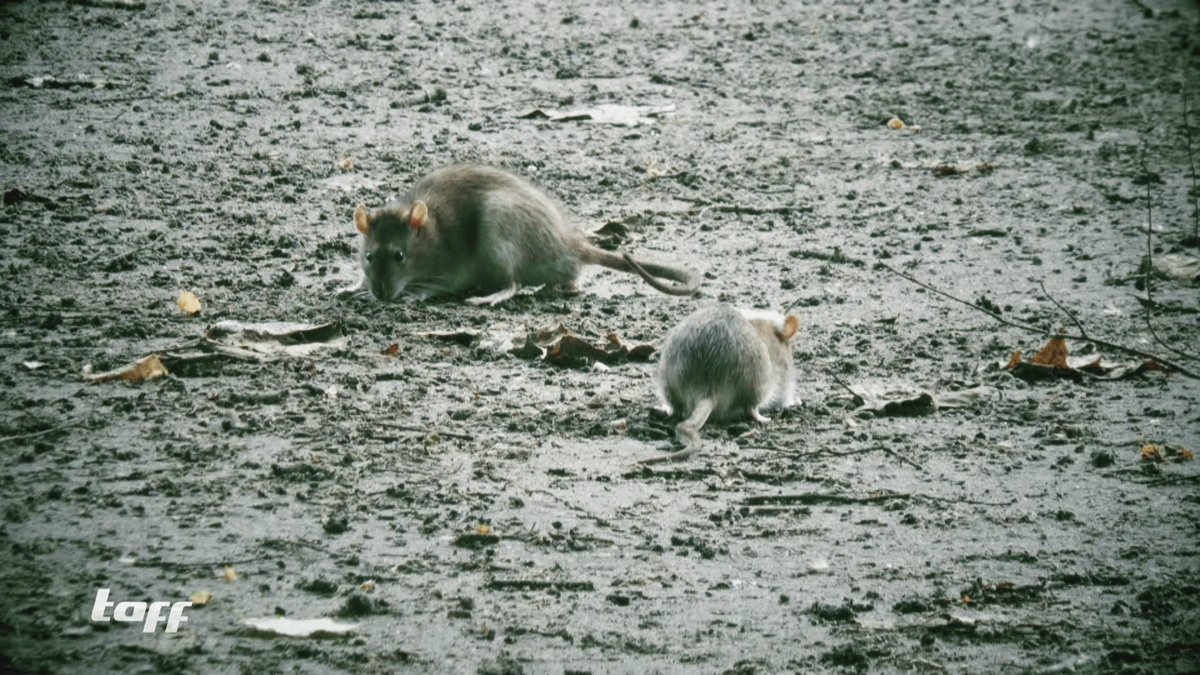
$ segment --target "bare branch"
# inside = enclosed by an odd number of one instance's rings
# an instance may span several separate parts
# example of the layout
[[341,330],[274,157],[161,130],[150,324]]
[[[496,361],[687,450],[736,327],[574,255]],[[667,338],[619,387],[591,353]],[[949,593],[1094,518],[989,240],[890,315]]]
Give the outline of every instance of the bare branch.
[[1039,285],[1042,291],[1050,301],[1054,304],[1074,322],[1079,329],[1082,336],[1086,337],[1086,331],[1082,323],[1077,317],[1076,315],[1068,310],[1049,294],[1045,287],[1044,282],[1039,280]]
[[[1103,340],[1082,335],[1062,334],[1062,338],[1086,341],[1100,346],[1133,355],[1145,359],[1153,360],[1166,367],[1187,377],[1200,380],[1200,375],[1191,371],[1184,367],[1148,352]],[[877,265],[894,273],[903,278],[945,297],[987,314],[1006,325],[1042,335],[1046,334],[1045,330],[1034,326],[1008,320],[994,313],[924,283],[879,261]]]
[[1155,341],[1161,346],[1168,350],[1191,360],[1200,360],[1200,358],[1173,347],[1160,338],[1156,331],[1152,322],[1152,310],[1154,303],[1152,296],[1153,262],[1153,240],[1151,190],[1151,182],[1146,162],[1147,144],[1144,140],[1140,160],[1140,164],[1146,184],[1147,236],[1147,252],[1144,279],[1147,301],[1145,308],[1145,319],[1147,327]]

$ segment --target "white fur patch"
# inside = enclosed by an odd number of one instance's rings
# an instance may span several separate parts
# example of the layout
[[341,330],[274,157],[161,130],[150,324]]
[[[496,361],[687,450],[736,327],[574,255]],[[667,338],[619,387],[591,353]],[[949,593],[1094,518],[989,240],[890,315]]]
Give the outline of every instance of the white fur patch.
[[778,312],[770,310],[753,309],[735,308],[747,321],[765,320],[773,323],[777,329],[782,330],[784,325],[785,317]]

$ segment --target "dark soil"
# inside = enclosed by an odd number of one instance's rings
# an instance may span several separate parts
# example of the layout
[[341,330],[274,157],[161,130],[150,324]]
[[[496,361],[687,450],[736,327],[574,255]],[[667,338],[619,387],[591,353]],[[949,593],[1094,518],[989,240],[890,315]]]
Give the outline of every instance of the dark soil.
[[[1172,673],[1200,669],[1197,462],[1141,459],[1147,442],[1200,450],[1200,385],[1183,375],[1025,382],[996,366],[1075,325],[1038,287],[1076,314],[1088,333],[1198,369],[1151,337],[1139,298],[1150,195],[1156,255],[1195,252],[1189,130],[1200,153],[1197,86],[1200,10],[1165,0],[1084,2],[711,3],[326,2],[275,0],[182,3],[78,0],[0,6],[0,241],[0,459],[2,483],[0,669],[54,672],[472,672],[491,673],[723,672]],[[378,204],[431,169],[458,160],[511,168],[545,187],[589,230],[618,220],[622,248],[701,271],[703,296],[687,300],[657,294],[632,275],[589,269],[577,295],[524,294],[494,309],[448,301],[392,305],[335,295],[358,278],[353,205]],[[689,461],[640,470],[633,463],[671,449],[671,423],[654,415],[653,359],[559,365],[498,352],[477,341],[423,338],[427,331],[512,331],[562,322],[587,339],[652,342],[693,309],[714,302],[778,309],[797,301],[804,322],[796,346],[801,404],[765,424],[706,427],[707,450]],[[340,322],[348,338],[340,348],[262,363],[216,358],[147,382],[85,383],[81,370],[103,371],[199,338],[207,325],[222,320]],[[88,618],[99,587],[117,600],[182,601],[201,589],[213,594],[174,635]],[[985,384],[995,392],[968,408],[896,407],[902,416],[853,411],[835,377],[850,386],[942,392]],[[1200,352],[1197,285],[1165,279],[1153,286],[1157,337],[1182,351]],[[244,630],[243,619],[280,615],[357,622],[354,634],[336,639],[270,638]],[[675,105],[675,111],[638,127],[520,117],[602,104]],[[1004,317],[1047,329],[1027,333],[929,292],[875,265],[881,261]],[[1136,357],[1068,339],[1069,350],[1126,362]],[[175,302],[185,288],[205,303],[200,317],[183,316]],[[921,130],[888,128],[893,116]]]

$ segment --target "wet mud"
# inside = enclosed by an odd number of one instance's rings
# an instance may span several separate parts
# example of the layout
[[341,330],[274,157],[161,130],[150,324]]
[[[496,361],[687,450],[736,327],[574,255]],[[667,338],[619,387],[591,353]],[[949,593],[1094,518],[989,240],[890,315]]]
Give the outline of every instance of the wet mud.
[[[1197,464],[1183,451],[1200,449],[1198,380],[1154,370],[1126,378],[1021,379],[1002,367],[1016,350],[1030,356],[1061,326],[1198,369],[1171,349],[1200,351],[1196,282],[1162,277],[1148,299],[1142,276],[1149,219],[1155,256],[1196,255],[1191,159],[1200,14],[1191,2],[656,3],[378,2],[243,1],[174,3],[89,0],[0,5],[0,189],[0,465],[1,668],[12,672],[921,673],[1174,673],[1200,670]],[[504,166],[542,185],[580,225],[641,256],[684,264],[704,275],[699,298],[661,296],[632,275],[589,268],[576,295],[524,293],[493,309],[450,300],[386,305],[336,292],[358,280],[353,205],[381,203],[436,166],[458,161]],[[708,425],[698,457],[643,469],[636,462],[673,449],[672,422],[655,413],[654,354],[545,360],[489,339],[562,324],[592,343],[654,344],[694,308],[714,303],[796,310],[797,406],[762,424]],[[165,360],[171,375],[141,382],[88,382],[82,378],[193,343],[219,321],[338,323],[338,343],[298,357]],[[117,600],[178,602],[208,591],[176,634],[89,618],[98,588]],[[349,635],[273,637],[243,622],[273,616],[355,623]],[[553,116],[604,105],[640,107],[645,123],[629,126]],[[930,393],[915,404],[872,408],[846,391]],[[1043,334],[1015,328],[909,282],[883,264]],[[1069,352],[1120,363],[1142,359],[1068,338]],[[176,300],[186,288],[204,304],[198,317],[182,314]]]

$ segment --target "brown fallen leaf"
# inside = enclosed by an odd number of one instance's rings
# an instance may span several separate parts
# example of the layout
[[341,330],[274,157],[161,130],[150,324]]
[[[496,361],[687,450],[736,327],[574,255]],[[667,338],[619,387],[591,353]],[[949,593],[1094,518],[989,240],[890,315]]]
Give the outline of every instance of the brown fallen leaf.
[[1030,359],[1030,363],[1036,365],[1047,365],[1059,368],[1068,369],[1067,358],[1067,351],[1065,340],[1060,336],[1056,336],[1049,341],[1041,350]]
[[376,582],[373,580],[369,580],[360,584],[360,589],[364,591],[371,591],[375,590],[376,586]]
[[1155,444],[1144,444],[1141,449],[1141,455],[1143,460],[1150,461],[1163,461],[1163,455],[1162,448]]
[[484,534],[482,535],[490,534],[492,531],[491,525],[486,523],[482,523],[478,525],[477,530],[478,534]]
[[210,592],[201,590],[192,593],[189,598],[193,605],[198,607],[208,605],[213,596]]
[[102,382],[114,380],[139,381],[152,379],[169,374],[156,353],[137,361],[123,368],[95,375],[85,374],[84,379],[93,382]]
[[342,158],[335,162],[335,168],[340,171],[350,171],[355,167],[356,163],[354,159],[346,157],[348,158]]
[[1178,461],[1190,461],[1194,459],[1194,453],[1186,447],[1179,444],[1169,443],[1163,445],[1162,448],[1165,452],[1166,456]]
[[199,313],[202,308],[202,304],[196,295],[192,292],[184,289],[180,294],[177,303],[180,310],[189,315],[193,316]]
[[226,565],[222,575],[222,579],[227,582],[231,582],[237,580],[238,576],[233,566]]
[[892,117],[887,124],[890,129],[897,130],[902,129],[906,126],[903,121],[897,117]]
[[380,353],[386,355],[395,356],[398,352],[398,343],[393,343],[383,349]]

